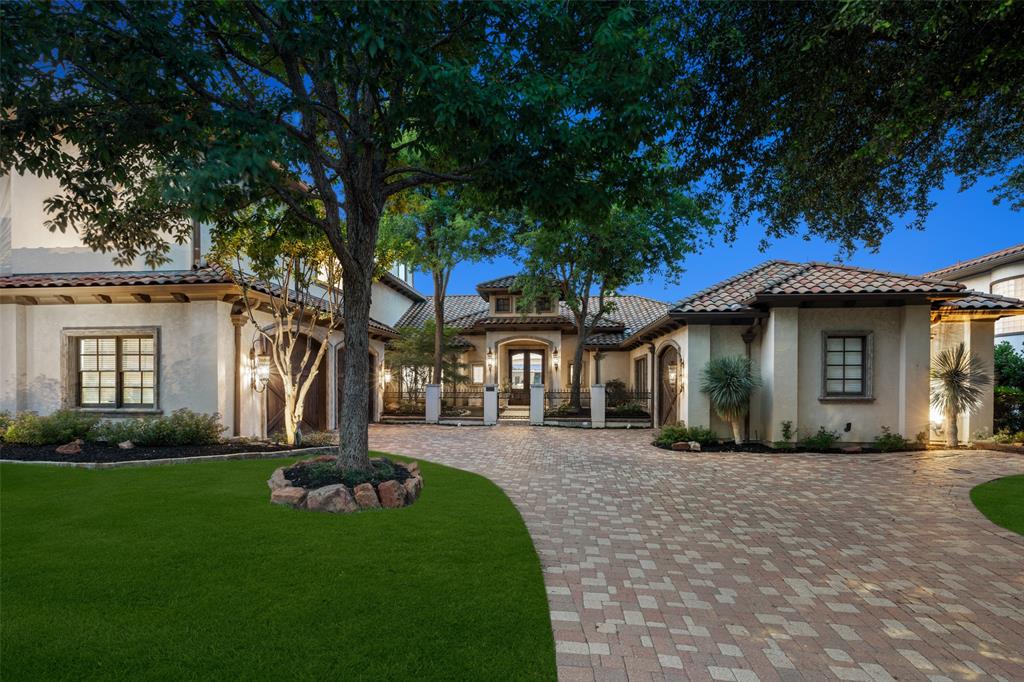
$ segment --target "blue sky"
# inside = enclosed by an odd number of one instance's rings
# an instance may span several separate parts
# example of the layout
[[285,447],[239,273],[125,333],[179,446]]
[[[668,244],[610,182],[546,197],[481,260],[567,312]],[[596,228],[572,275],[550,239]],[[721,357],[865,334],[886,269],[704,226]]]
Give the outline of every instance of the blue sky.
[[[981,183],[966,191],[959,193],[957,180],[951,180],[945,189],[932,194],[936,204],[922,232],[898,227],[884,239],[878,252],[859,251],[843,262],[862,267],[908,273],[920,273],[968,259],[1024,241],[1024,213],[1012,211],[1006,201],[996,207],[988,190],[992,183]],[[800,261],[815,260],[832,261],[838,251],[835,245],[819,240],[805,241],[797,236],[774,242],[766,252],[758,251],[758,245],[762,235],[758,224],[743,227],[732,244],[719,244],[687,259],[684,272],[677,283],[666,282],[659,278],[631,287],[624,292],[672,302],[771,258]],[[473,293],[477,282],[517,272],[518,264],[508,257],[489,262],[460,264],[454,272],[448,289],[449,293]],[[417,272],[416,288],[425,294],[433,293],[430,277]]]

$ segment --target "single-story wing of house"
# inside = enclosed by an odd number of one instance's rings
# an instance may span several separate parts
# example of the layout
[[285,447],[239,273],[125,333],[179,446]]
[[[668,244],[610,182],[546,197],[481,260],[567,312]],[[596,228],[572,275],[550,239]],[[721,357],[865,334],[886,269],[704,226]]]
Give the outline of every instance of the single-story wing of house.
[[[712,357],[747,356],[760,379],[745,426],[747,438],[768,443],[781,439],[786,421],[803,437],[823,427],[838,432],[843,442],[870,442],[885,426],[909,438],[933,432],[942,419],[929,410],[930,358],[940,349],[962,342],[991,368],[996,325],[1024,319],[1024,303],[1017,297],[971,287],[944,276],[897,274],[829,263],[770,260],[672,304],[632,295],[614,296],[613,308],[586,339],[578,339],[572,316],[563,301],[539,301],[524,309],[514,274],[478,284],[476,293],[447,296],[444,323],[455,328],[468,383],[458,388],[465,393],[497,385],[509,413],[529,402],[529,386],[543,385],[552,396],[565,394],[576,371],[585,386],[615,382],[647,410],[655,426],[673,423],[706,426],[729,438],[730,426],[716,415],[699,387],[701,373]],[[255,390],[250,359],[259,326],[273,323],[268,315],[247,316],[240,304],[241,290],[225,272],[202,258],[206,230],[196,229],[191,243],[171,246],[169,264],[153,270],[135,264],[120,266],[85,246],[74,233],[52,233],[45,226],[44,199],[58,191],[54,181],[11,173],[0,177],[0,410],[50,412],[60,408],[87,410],[112,417],[158,414],[181,408],[219,413],[229,434],[263,436],[281,428],[283,404],[273,377],[264,390]],[[400,264],[373,285],[369,347],[372,389],[367,409],[372,421],[386,416],[395,397],[421,388],[408,385],[404,370],[388,362],[389,345],[404,328],[424,325],[433,315],[433,300],[415,290],[412,269]],[[343,333],[316,328],[306,343],[329,346],[325,363],[306,399],[302,428],[307,431],[336,428],[342,399],[339,377],[344,357]],[[992,434],[992,386],[988,386],[981,409],[962,417],[961,434],[968,438]],[[1001,283],[1024,277],[1024,264],[1003,258]],[[571,362],[580,343],[585,350],[579,368]]]

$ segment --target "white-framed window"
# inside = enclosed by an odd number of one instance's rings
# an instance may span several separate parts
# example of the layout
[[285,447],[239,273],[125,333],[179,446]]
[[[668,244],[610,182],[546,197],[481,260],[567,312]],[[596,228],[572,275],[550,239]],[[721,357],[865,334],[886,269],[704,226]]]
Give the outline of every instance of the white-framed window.
[[835,331],[823,333],[823,357],[822,399],[870,399],[872,395],[872,333],[860,331]]
[[[994,282],[991,286],[991,293],[1012,298],[1024,299],[1024,275]],[[1000,319],[995,322],[994,332],[997,336],[1011,334],[1024,333],[1024,316],[1012,316]]]
[[473,384],[483,384],[485,379],[484,368],[484,363],[473,363],[471,366],[471,379]]
[[144,328],[116,329],[67,329],[62,332],[64,352],[65,380],[65,404],[69,407],[104,410],[156,410],[159,405],[158,367],[159,357],[158,332],[155,328]]

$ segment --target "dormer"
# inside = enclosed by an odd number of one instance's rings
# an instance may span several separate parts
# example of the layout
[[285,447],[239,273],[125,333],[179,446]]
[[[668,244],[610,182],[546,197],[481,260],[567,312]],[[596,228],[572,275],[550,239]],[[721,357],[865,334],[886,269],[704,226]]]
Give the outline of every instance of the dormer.
[[480,283],[476,287],[479,294],[484,300],[489,302],[491,316],[497,317],[534,316],[557,316],[559,312],[557,302],[551,298],[541,298],[524,308],[524,303],[521,296],[521,288],[516,285],[517,276],[511,275]]

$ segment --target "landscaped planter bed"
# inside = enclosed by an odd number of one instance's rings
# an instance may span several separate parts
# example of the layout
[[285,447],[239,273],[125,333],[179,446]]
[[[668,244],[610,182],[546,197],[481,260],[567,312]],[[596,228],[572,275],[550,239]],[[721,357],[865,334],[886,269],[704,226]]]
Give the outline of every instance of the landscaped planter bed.
[[119,462],[139,460],[176,459],[241,453],[282,452],[298,449],[297,447],[274,443],[248,442],[227,442],[205,445],[171,446],[137,446],[124,450],[116,444],[89,442],[80,442],[78,453],[66,454],[58,453],[55,445],[0,444],[0,459],[24,461],[53,461],[78,463]]
[[666,450],[689,452],[736,452],[774,454],[812,453],[817,454],[877,454],[885,452],[915,452],[929,449],[926,447],[918,446],[902,449],[884,451],[870,446],[850,446],[843,448],[835,448],[819,449],[796,446],[785,448],[777,448],[759,443],[749,442],[738,444],[731,442],[712,443],[699,445],[699,450],[692,450],[686,442],[678,443],[666,446],[652,441],[653,446]]
[[347,513],[370,509],[399,508],[412,504],[418,497],[424,485],[418,462],[393,462],[386,458],[371,458],[371,472],[343,472],[335,467],[335,457],[320,456],[275,470],[267,483],[271,491],[271,502],[299,509],[331,513]]

